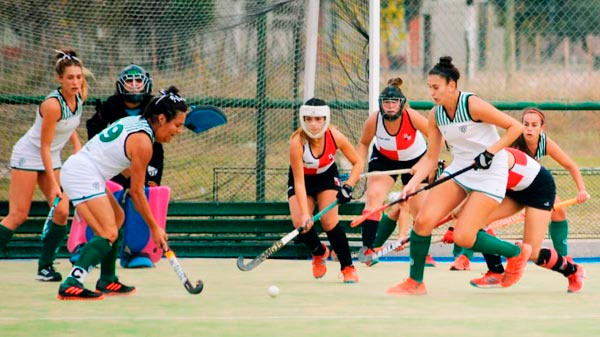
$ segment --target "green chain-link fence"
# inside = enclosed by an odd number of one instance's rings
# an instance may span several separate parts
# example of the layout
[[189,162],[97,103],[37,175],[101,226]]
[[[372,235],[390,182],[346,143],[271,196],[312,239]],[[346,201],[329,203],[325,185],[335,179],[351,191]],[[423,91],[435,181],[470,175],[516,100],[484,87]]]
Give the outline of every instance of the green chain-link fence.
[[[62,47],[75,48],[95,77],[90,80],[92,100],[114,94],[114,83],[121,68],[131,63],[143,65],[153,76],[155,89],[175,84],[192,103],[208,103],[223,107],[228,117],[228,124],[200,135],[187,132],[167,146],[163,183],[172,187],[174,200],[231,201],[284,201],[288,158],[288,138],[298,124],[295,118],[302,97],[305,42],[305,0],[157,1],[42,1],[0,0],[0,30],[0,121],[3,131],[0,140],[0,199],[6,200],[10,173],[8,166],[12,146],[32,124],[37,102],[56,86],[53,77],[53,50]],[[547,111],[547,133],[583,168],[600,168],[599,132],[600,119],[595,102],[600,98],[600,1],[521,0],[383,0],[381,4],[381,84],[398,75],[404,79],[404,90],[412,105],[424,113],[430,104],[424,73],[443,55],[452,55],[461,72],[460,89],[474,92],[491,102],[505,102],[504,108],[517,118],[520,114],[517,102],[554,102],[567,104],[568,111]],[[369,31],[368,26],[368,0],[320,0],[316,95],[333,104],[333,121],[353,142],[357,142],[367,109]],[[600,234],[595,215],[596,171],[591,170],[584,176],[593,201],[573,208],[574,228],[584,233],[590,228]],[[569,176],[555,176],[559,184],[559,195],[564,199],[574,195],[573,184]],[[85,109],[84,121],[95,111],[90,103]],[[553,170],[559,166],[551,160],[542,162]],[[79,134],[86,140],[82,122]]]

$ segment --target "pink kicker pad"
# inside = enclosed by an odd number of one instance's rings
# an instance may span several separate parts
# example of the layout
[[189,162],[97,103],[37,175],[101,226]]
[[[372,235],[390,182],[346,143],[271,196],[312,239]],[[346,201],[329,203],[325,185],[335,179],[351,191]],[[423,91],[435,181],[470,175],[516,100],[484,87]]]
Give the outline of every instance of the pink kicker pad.
[[[85,244],[93,235],[93,232],[88,227],[84,219],[80,217],[76,211],[75,212],[72,221],[67,243],[67,247],[70,253],[74,252],[78,246]],[[119,200],[123,192],[123,188],[121,185],[110,180],[108,180],[106,184],[106,188]]]
[[[150,209],[159,227],[165,230],[166,226],[168,207],[170,197],[170,188],[166,186],[149,187],[149,196],[148,200]],[[156,263],[161,259],[163,252],[162,248],[157,247],[151,237],[146,245],[141,252],[149,255],[152,262]],[[143,226],[146,226],[145,222]]]

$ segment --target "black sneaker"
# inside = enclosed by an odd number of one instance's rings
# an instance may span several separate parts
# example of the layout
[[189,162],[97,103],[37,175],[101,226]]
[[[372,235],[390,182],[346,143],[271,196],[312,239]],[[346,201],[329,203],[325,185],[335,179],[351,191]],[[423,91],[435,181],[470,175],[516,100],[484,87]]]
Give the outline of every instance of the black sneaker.
[[108,296],[115,295],[130,295],[135,294],[136,290],[135,286],[127,286],[123,284],[117,280],[111,282],[99,279],[96,284],[96,290]]
[[104,294],[98,292],[94,292],[87,289],[80,285],[61,284],[58,292],[57,298],[60,300],[101,300],[105,298]]
[[36,280],[46,282],[58,282],[62,281],[62,277],[60,273],[56,271],[52,265],[44,267],[38,269],[38,272],[36,276]]

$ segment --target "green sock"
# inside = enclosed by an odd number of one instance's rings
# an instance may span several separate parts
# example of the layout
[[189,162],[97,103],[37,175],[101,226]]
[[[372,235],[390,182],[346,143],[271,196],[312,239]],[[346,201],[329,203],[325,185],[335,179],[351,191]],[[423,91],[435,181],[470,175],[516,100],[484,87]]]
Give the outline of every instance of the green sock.
[[455,243],[454,242],[453,251],[453,255],[455,258],[460,255],[462,254],[463,248],[459,246]]
[[66,225],[61,226],[53,222],[51,222],[47,233],[43,240],[42,252],[39,258],[38,263],[38,269],[52,265],[54,261],[56,252],[63,239],[64,239],[67,233]]
[[101,237],[93,237],[82,249],[80,256],[64,283],[70,285],[74,282],[83,283],[88,272],[103,259],[103,258],[111,249],[111,245],[109,240]]
[[568,256],[567,236],[568,238],[568,222],[566,219],[561,221],[552,221],[549,226],[549,230],[550,236],[552,240],[554,248],[560,256]]
[[504,256],[508,258],[516,256],[520,254],[520,248],[516,245],[500,239],[487,233],[483,230],[479,230],[476,240],[472,248],[473,251],[479,252],[487,254],[492,254]]
[[1,254],[4,250],[7,244],[11,239],[13,235],[13,231],[5,227],[4,225],[0,224],[0,252]]
[[410,257],[411,261],[410,270],[410,276],[414,281],[422,282],[423,278],[425,263],[426,256],[429,250],[431,241],[431,235],[427,236],[420,236],[412,230],[410,234]]
[[121,240],[121,236],[120,234],[116,241],[112,245],[111,250],[105,255],[101,262],[101,268],[100,279],[105,280],[103,281],[113,282],[117,280],[116,273],[116,261]]
[[462,248],[460,255],[465,255],[470,261],[474,253],[473,249]]
[[387,214],[384,213],[381,218],[378,227],[375,240],[373,246],[378,247],[382,246],[391,235],[396,227],[396,221],[389,218]]

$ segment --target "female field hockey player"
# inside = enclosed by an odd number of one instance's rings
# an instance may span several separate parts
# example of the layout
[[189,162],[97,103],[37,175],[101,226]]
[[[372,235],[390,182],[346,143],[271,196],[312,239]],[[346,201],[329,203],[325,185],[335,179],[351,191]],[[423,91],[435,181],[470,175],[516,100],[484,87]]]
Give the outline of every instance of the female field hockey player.
[[[541,110],[534,108],[526,108],[522,113],[522,122],[524,126],[523,134],[510,146],[524,152],[533,158],[539,160],[547,154],[563,167],[569,171],[578,189],[577,201],[580,203],[584,202],[589,198],[583,178],[576,163],[559,147],[559,145],[548,137],[545,132],[545,115]],[[568,222],[566,219],[566,212],[564,208],[563,209],[553,210],[551,220],[549,227],[549,233],[553,243],[554,249],[562,256],[568,256],[568,250],[567,242],[568,232]],[[467,256],[459,255],[452,267],[460,268],[469,262]],[[502,273],[503,267],[497,263],[497,259],[493,259],[493,264],[497,266],[494,270],[498,273]],[[555,203],[561,202],[557,195]]]
[[[454,240],[462,247],[472,247],[474,251],[501,255],[508,258],[507,270],[502,281],[502,286],[507,287],[517,282],[523,274],[528,259],[531,254],[531,246],[527,244],[519,244],[515,245],[492,236],[481,230],[485,224],[486,215],[492,212],[504,198],[508,176],[507,155],[503,149],[514,141],[522,133],[522,125],[516,120],[498,110],[480,98],[469,93],[458,91],[457,82],[460,76],[458,69],[452,63],[452,57],[445,56],[429,71],[428,80],[429,91],[436,105],[430,113],[428,132],[429,146],[425,157],[415,166],[415,174],[402,191],[402,197],[412,194],[436,166],[441,148],[443,137],[451,147],[453,161],[444,171],[443,176],[455,173],[459,170],[475,165],[475,169],[471,169],[449,181],[431,189],[415,220],[415,224],[410,235],[410,277],[403,282],[389,289],[388,293],[402,295],[423,295],[427,292],[423,279],[425,257],[430,247],[432,230],[439,221],[466,199],[464,206],[455,223]],[[507,130],[501,138],[498,134],[496,126]]]
[[[564,168],[569,171],[577,187],[578,192],[577,199],[579,203],[585,202],[589,198],[583,178],[576,163],[560,148],[558,144],[548,137],[545,132],[545,118],[544,114],[541,110],[534,108],[526,108],[522,114],[522,122],[525,128],[523,134],[513,143],[512,147],[519,149],[537,160],[547,155],[553,159]],[[568,223],[566,219],[566,212],[563,208],[558,210],[553,210],[549,230],[553,245],[556,250],[561,256],[568,256],[567,242],[568,230]],[[556,203],[560,202],[557,196]]]
[[[427,119],[416,111],[408,107],[406,98],[401,90],[402,79],[398,78],[388,80],[388,85],[381,93],[379,97],[379,113],[371,114],[365,122],[357,149],[360,158],[367,158],[369,147],[374,137],[375,139],[368,165],[368,171],[383,171],[399,169],[410,169],[425,154],[427,147],[424,137],[427,133]],[[391,233],[396,225],[400,209],[397,205],[387,214],[376,213],[362,223],[362,235],[363,245],[366,249],[365,255],[373,254],[374,242],[379,231],[382,238],[387,233]],[[367,178],[366,200],[364,214],[383,205],[385,199],[397,180],[398,175],[390,176],[375,176]],[[416,196],[409,201],[410,211],[414,219],[424,199],[425,194]],[[412,175],[407,173],[400,176],[404,186],[411,179]],[[367,265],[372,265],[378,261],[375,260]]]
[[[532,245],[532,252],[530,260],[540,266],[563,274],[568,280],[568,292],[578,292],[583,288],[584,270],[582,266],[573,263],[571,259],[559,253],[555,249],[541,248],[542,242],[546,233],[556,195],[556,187],[551,174],[535,160],[518,149],[506,148],[508,155],[508,160],[510,168],[506,196],[499,207],[488,216],[488,223],[510,216],[525,208],[524,236],[523,242]],[[471,280],[471,285],[482,288],[487,288],[500,286],[504,271],[500,256],[483,254],[489,269],[483,277]]]
[[[330,109],[322,99],[312,98],[300,107],[300,121],[301,127],[292,134],[290,148],[290,166],[288,182],[288,199],[292,221],[295,229],[305,224],[306,228],[297,238],[308,248],[313,256],[312,263],[313,276],[318,279],[324,276],[327,270],[325,262],[329,255],[329,248],[321,243],[313,226],[311,215],[316,203],[319,209],[323,209],[337,199],[339,204],[347,203],[351,200],[353,188],[359,177],[363,167],[363,162],[352,145],[344,135],[330,124]],[[339,260],[344,283],[355,283],[359,281],[355,268],[352,263],[348,240],[342,227],[338,225],[339,219],[337,206],[321,217],[320,221],[331,245]],[[348,180],[341,187],[335,160],[336,152],[338,148],[353,166]]]
[[[95,235],[82,249],[81,254],[65,281],[60,285],[57,297],[62,300],[96,300],[103,299],[105,295],[126,295],[135,293],[135,288],[120,283],[115,273],[115,264],[118,247],[117,241],[119,228],[124,221],[124,213],[111,193],[106,193],[105,185],[107,180],[126,169],[130,168],[131,182],[129,193],[135,207],[149,227],[152,238],[158,247],[167,248],[167,236],[163,229],[158,226],[150,210],[144,190],[146,168],[152,156],[152,145],[154,141],[166,143],[182,132],[187,108],[185,100],[179,96],[177,88],[171,87],[167,90],[161,90],[160,94],[152,99],[142,115],[122,118],[88,141],[80,152],[72,156],[66,161],[61,174],[62,187],[72,201],[78,213],[94,231]],[[85,289],[83,284],[90,271],[97,263],[101,263],[100,277],[96,284],[96,292]]]
[[83,103],[87,94],[87,88],[82,61],[73,50],[57,51],[55,66],[56,78],[60,86],[46,97],[37,110],[34,124],[18,142],[14,145],[11,158],[11,175],[9,191],[9,213],[0,223],[0,252],[4,250],[16,229],[27,219],[36,185],[40,187],[49,205],[53,204],[55,198],[60,198],[48,229],[43,238],[42,252],[38,261],[38,271],[36,279],[42,281],[62,281],[62,276],[53,267],[55,252],[67,232],[66,227],[69,210],[69,199],[61,192],[60,183],[61,158],[60,153],[68,141],[72,143],[73,151],[77,153],[81,146],[77,130],[83,110]]

